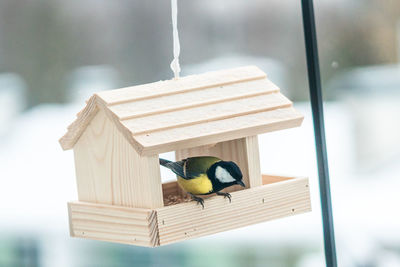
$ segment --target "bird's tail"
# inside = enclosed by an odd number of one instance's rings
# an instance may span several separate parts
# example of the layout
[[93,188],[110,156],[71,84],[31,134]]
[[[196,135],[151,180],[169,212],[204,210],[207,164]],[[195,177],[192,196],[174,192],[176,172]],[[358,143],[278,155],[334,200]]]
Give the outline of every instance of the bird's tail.
[[173,162],[165,159],[159,158],[159,161],[160,165],[164,166],[165,168],[169,163]]

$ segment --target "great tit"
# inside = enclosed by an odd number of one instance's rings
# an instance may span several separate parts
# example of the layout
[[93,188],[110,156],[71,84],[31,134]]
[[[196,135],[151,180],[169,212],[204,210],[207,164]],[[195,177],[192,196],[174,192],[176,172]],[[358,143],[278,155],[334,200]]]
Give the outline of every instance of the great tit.
[[223,161],[217,157],[205,156],[201,156],[199,157],[192,157],[175,162],[163,159],[159,159],[161,165],[171,170],[178,176],[177,181],[181,188],[190,194],[193,200],[197,201],[204,209],[204,200],[194,195],[206,195],[214,193],[228,198],[231,203],[231,195],[228,193],[218,192],[221,190],[230,186],[238,184],[244,187],[246,186],[242,180],[243,176],[239,166],[231,161]]

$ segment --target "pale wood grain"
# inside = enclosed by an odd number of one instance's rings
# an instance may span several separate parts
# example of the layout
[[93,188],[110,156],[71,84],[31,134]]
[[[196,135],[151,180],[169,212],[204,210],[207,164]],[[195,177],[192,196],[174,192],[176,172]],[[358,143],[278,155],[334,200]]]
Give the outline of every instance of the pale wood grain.
[[113,204],[112,185],[111,175],[112,153],[113,125],[107,120],[102,111],[99,111],[90,122],[74,147],[74,157],[79,201],[87,201],[97,203]]
[[104,101],[95,95],[96,97],[98,108],[103,111],[105,115],[109,118],[109,120],[113,122],[116,127],[119,131],[126,139],[134,149],[138,152],[142,151],[142,145],[135,140],[132,134],[129,129],[126,128],[121,122],[116,114],[109,109]]
[[153,247],[158,245],[158,237],[157,220],[155,211],[148,209],[127,208],[108,205],[97,204],[82,202],[71,202],[67,204],[70,212],[69,215],[71,235],[77,237],[114,242],[136,245]]
[[267,132],[275,131],[300,126],[303,120],[303,116],[297,112],[293,107],[288,108],[284,108],[236,117],[222,120],[208,122],[149,133],[137,135],[134,136],[137,141],[144,146],[141,155],[148,155],[193,147],[206,145],[255,135]]
[[253,66],[239,68],[185,77],[180,79],[103,92],[94,95],[89,101],[85,109],[78,114],[78,118],[69,128],[68,133],[59,141],[65,150],[73,147],[97,111],[102,110],[128,142],[140,155],[154,155],[165,152],[197,146],[202,146],[220,142],[287,128],[299,126],[302,121],[302,116],[291,107],[292,103],[279,92],[279,88],[266,78],[265,73]]
[[176,94],[213,87],[222,86],[238,82],[255,80],[264,78],[267,76],[260,69],[254,66],[248,66],[239,68],[203,73],[205,74],[185,76],[177,80],[176,79],[129,87],[120,89],[101,92],[96,94],[103,99],[108,105],[113,105],[133,101],[159,97],[169,95]]
[[267,175],[263,174],[262,177],[262,184],[264,185],[279,182],[289,180],[294,178],[296,177],[290,177],[278,175],[270,175],[272,174]]
[[308,183],[308,178],[296,178],[280,182],[261,186],[231,193],[232,197],[232,203],[218,195],[205,200],[205,209],[203,209],[194,202],[184,203],[157,209],[158,227],[159,231],[160,245],[163,245],[194,238],[249,225],[305,212],[311,210]]
[[122,123],[134,136],[137,135],[170,129],[183,127],[187,126],[232,118],[281,108],[286,108],[291,106],[292,102],[278,92],[273,94],[263,95],[254,97],[239,99],[231,101],[197,107],[188,107],[187,109],[161,113],[142,117],[125,120]]
[[87,105],[77,114],[77,118],[72,124],[68,126],[68,130],[66,134],[60,138],[59,142],[62,148],[65,150],[71,149],[84,131],[89,123],[95,116],[98,110],[95,96],[93,96],[87,101]]
[[[83,202],[72,202],[68,203],[71,236],[120,243],[151,247],[173,243],[225,231],[270,220],[307,212],[311,210],[308,178],[288,177],[281,176],[263,175],[263,186],[232,192],[232,203],[220,196],[211,196],[205,200],[205,208],[203,209],[193,201],[155,209],[149,209],[133,208]],[[169,189],[176,188],[176,182],[170,182],[164,187]]]
[[[108,209],[107,214],[111,216],[130,219],[134,219],[139,220],[148,219],[150,215],[149,209],[137,208],[130,208],[122,206],[113,206],[112,212]],[[109,205],[90,203],[92,202],[80,202],[70,202],[69,208],[76,213],[81,213],[97,215],[102,215],[105,209]]]
[[[163,192],[164,196],[171,195],[184,195],[188,194],[184,192],[180,187],[177,182],[178,181],[170,181],[172,182],[164,183],[163,186]],[[261,178],[262,183],[261,185],[273,184],[274,183],[295,179],[297,177],[292,177],[273,175],[267,174],[269,175],[263,174],[262,175],[262,180]],[[204,199],[209,197],[216,196],[215,194],[210,194],[212,195],[203,196]],[[179,203],[180,203],[183,202],[187,202],[182,199],[181,198]],[[242,191],[242,188],[237,189]],[[180,154],[183,155],[188,155],[186,154]],[[179,156],[176,158],[180,158]]]
[[131,118],[142,117],[149,115],[156,114],[189,108],[232,101],[238,99],[249,98],[262,95],[279,92],[279,88],[277,86],[267,79],[245,82],[240,82],[228,85],[215,87],[183,93],[147,99],[128,102],[121,104],[108,106],[110,110],[116,114],[120,120],[123,120]]
[[[85,108],[77,114],[77,119],[68,128],[68,132],[59,140],[64,150],[74,147],[79,202],[69,203],[68,208],[71,236],[146,246],[156,246],[227,230],[311,210],[307,178],[261,176],[257,134],[299,126],[304,118],[292,106],[292,102],[281,94],[278,87],[268,80],[260,69],[251,66],[185,77],[178,80],[161,82],[99,93],[89,99]],[[211,196],[206,199],[206,208],[203,210],[193,202],[176,204],[164,207],[163,196],[183,193],[176,182],[161,184],[158,153],[176,151],[177,160],[191,156],[210,155],[236,162],[242,170],[247,188],[233,187],[227,189],[232,195],[232,203],[220,196]]]
[[162,184],[163,194],[164,196],[173,195],[177,193],[179,188],[179,186],[176,181],[173,181],[165,183]]
[[261,172],[260,162],[259,149],[258,137],[256,134],[255,136],[251,136],[247,137],[244,139],[245,151],[245,157],[247,161],[248,169],[248,187],[251,188],[255,187],[260,186],[263,184]]
[[163,206],[163,201],[158,156],[140,156],[120,132],[112,121],[105,115],[103,111],[99,111],[90,123],[74,147],[75,160],[79,200],[97,203],[111,204],[132,207],[153,208]]
[[68,214],[68,219],[69,233],[72,238],[74,235],[73,231],[72,218],[71,220],[72,216],[71,206],[68,202],[67,204]]

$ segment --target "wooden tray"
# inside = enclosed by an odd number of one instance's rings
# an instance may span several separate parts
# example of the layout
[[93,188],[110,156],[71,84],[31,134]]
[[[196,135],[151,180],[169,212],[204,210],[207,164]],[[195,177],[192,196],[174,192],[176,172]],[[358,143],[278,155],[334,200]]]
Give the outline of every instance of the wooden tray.
[[[71,236],[106,241],[151,247],[160,246],[224,231],[310,211],[311,207],[308,178],[302,177],[290,177],[263,175],[263,185],[257,187],[231,192],[232,202],[220,196],[212,196],[204,200],[205,209],[193,201],[181,203],[154,209],[133,208],[111,205],[98,204],[86,202],[68,202],[70,232]],[[163,184],[163,195],[180,194],[177,182]]]

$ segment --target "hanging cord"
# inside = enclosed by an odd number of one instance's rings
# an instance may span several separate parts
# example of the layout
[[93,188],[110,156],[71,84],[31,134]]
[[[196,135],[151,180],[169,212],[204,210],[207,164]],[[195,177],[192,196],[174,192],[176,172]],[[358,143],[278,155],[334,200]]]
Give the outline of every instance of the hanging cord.
[[172,17],[173,37],[173,55],[174,57],[170,65],[171,68],[174,73],[174,79],[179,79],[179,74],[181,70],[180,67],[179,61],[180,49],[180,45],[178,32],[177,25],[177,12],[178,14],[177,7],[177,0],[171,0],[171,13]]

